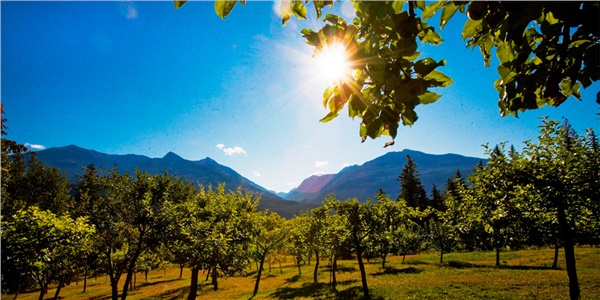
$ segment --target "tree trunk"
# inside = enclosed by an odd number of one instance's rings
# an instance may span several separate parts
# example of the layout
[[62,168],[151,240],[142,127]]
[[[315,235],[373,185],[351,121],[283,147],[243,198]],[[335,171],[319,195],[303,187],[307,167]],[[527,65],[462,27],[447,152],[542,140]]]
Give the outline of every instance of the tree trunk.
[[180,280],[182,278],[183,268],[184,270],[184,265],[182,264],[180,264],[180,272],[179,276]]
[[402,263],[404,263],[405,262],[406,254],[405,252],[403,255]]
[[360,246],[361,245],[356,245],[357,259],[358,262],[361,275],[362,287],[365,300],[370,298],[369,293],[365,269],[362,258],[362,250]]
[[218,290],[218,276],[217,267],[215,264],[212,269],[212,278],[213,290],[216,291]]
[[552,269],[558,269],[558,264],[559,248],[560,248],[559,243],[556,243],[555,246],[554,260],[553,261]]
[[440,264],[443,264],[443,256],[444,252],[442,248],[440,254]]
[[60,279],[57,286],[55,294],[53,299],[56,300],[58,300],[58,297],[61,289],[65,281],[65,275],[62,275]]
[[40,292],[38,300],[43,300],[44,296],[47,292],[48,286],[48,282],[45,277],[47,276],[43,275],[42,278],[38,278],[38,283],[40,286]]
[[315,251],[316,259],[314,271],[313,277],[314,279],[314,283],[318,283],[318,276],[319,259],[319,252],[317,251]]
[[145,281],[148,282],[148,275],[149,271],[145,271],[144,274],[145,272]]
[[190,291],[187,298],[189,300],[194,300],[196,297],[198,285],[198,280],[199,270],[197,267],[193,267],[191,270],[191,278]]
[[281,263],[281,259],[280,258],[279,263],[280,274],[283,274],[282,269]]
[[114,270],[112,258],[110,254],[110,250],[105,254],[107,254],[108,260],[108,265],[109,273],[108,275],[110,280],[111,286],[111,299],[114,300],[118,300],[118,283],[120,276],[120,274],[116,274],[115,270]]
[[209,278],[211,273],[211,268],[209,268],[207,272],[207,274],[205,280],[206,281],[208,281]]
[[15,294],[15,298],[14,296],[13,300],[16,300],[20,293],[20,289],[21,289],[20,283],[18,283],[17,286],[16,292]]
[[496,247],[496,267],[500,267],[500,247],[498,244]]
[[382,259],[382,269],[385,269],[386,260],[387,254],[383,254]]
[[332,268],[332,289],[335,290],[337,285],[336,275],[337,265],[337,258],[334,254]]
[[83,293],[87,292],[86,291],[87,285],[87,281],[88,271],[87,266],[84,273],[83,289]]
[[142,232],[139,237],[139,238],[136,250],[135,249],[134,255],[129,263],[129,268],[128,266],[127,274],[124,285],[122,293],[121,300],[126,300],[127,295],[128,291],[128,288],[131,282],[136,262],[141,252],[143,241],[144,234]]
[[253,294],[253,297],[257,294],[261,277],[262,272],[263,268],[263,264],[264,264],[265,257],[263,256],[260,261],[260,267],[258,270],[257,278],[256,281]]
[[297,262],[298,276],[301,276],[301,269],[300,264],[301,260],[300,257],[297,257],[296,260]]
[[577,274],[576,267],[576,263],[574,251],[574,237],[573,239],[574,232],[572,232],[571,228],[567,220],[564,205],[560,203],[557,211],[558,215],[558,220],[560,229],[562,236],[567,270],[567,274],[569,279],[569,291],[571,300],[576,300],[581,299],[580,291]]

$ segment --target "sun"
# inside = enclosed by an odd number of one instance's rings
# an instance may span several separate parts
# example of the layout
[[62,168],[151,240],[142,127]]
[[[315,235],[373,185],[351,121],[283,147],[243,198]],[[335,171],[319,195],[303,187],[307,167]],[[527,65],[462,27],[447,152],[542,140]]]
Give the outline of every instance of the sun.
[[319,76],[323,80],[329,83],[338,83],[347,80],[351,74],[351,65],[346,48],[343,43],[333,43],[323,47],[322,51],[316,56],[318,68]]

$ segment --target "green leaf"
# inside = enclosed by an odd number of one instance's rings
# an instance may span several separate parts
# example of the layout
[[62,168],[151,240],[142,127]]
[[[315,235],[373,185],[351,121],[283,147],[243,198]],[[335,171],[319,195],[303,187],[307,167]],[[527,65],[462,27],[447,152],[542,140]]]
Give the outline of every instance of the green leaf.
[[426,76],[427,75],[432,71],[439,66],[444,66],[446,63],[445,59],[443,59],[439,62],[437,62],[433,59],[431,58],[427,58],[420,60],[415,63],[414,68],[415,72],[422,77]]
[[392,8],[394,9],[395,14],[399,14],[403,12],[403,6],[405,5],[406,1],[395,0],[392,4]]
[[425,80],[430,81],[435,81],[429,86],[433,86],[446,87],[453,83],[452,79],[443,73],[436,70],[432,70],[428,75],[424,77]]
[[449,2],[445,5],[444,5],[440,19],[440,29],[443,29],[451,17],[455,14],[458,9],[458,7],[453,3],[455,2]]
[[513,78],[517,75],[512,69],[507,67],[504,65],[500,65],[498,68],[498,72],[502,80],[501,84],[506,84],[512,81]]
[[219,0],[215,0],[215,5],[214,3],[215,10],[218,16],[222,18],[224,20],[227,15],[229,14],[237,3],[237,1]]
[[313,1],[313,4],[317,15],[317,19],[320,19],[322,15],[322,9],[325,7],[323,6],[329,5],[330,7],[330,9],[333,5],[333,1]]
[[435,32],[435,30],[433,27],[429,27],[420,32],[424,33],[419,35],[420,40],[424,43],[428,43],[434,45],[438,45],[443,41],[440,36],[439,33]]
[[408,106],[402,114],[402,121],[404,126],[408,125],[411,126],[414,124],[414,123],[418,118],[414,110],[415,109],[409,109]]
[[468,19],[465,23],[462,33],[462,39],[465,40],[468,38],[472,38],[474,36],[481,30],[481,26],[482,20],[474,21],[470,19]]
[[307,11],[306,7],[303,5],[302,1],[293,1],[291,11],[292,9],[292,13],[299,19],[306,19]]
[[301,33],[306,40],[307,40],[306,43],[312,46],[318,47],[320,44],[320,39],[318,33],[313,31],[314,30],[307,28],[305,28],[301,30]]
[[442,96],[434,92],[425,92],[425,93],[418,96],[419,100],[420,100],[421,104],[429,104],[437,101],[437,100]]
[[430,18],[434,16],[437,11],[443,6],[444,6],[445,0],[438,0],[440,1],[427,5],[421,16],[421,18],[425,20]]
[[425,1],[419,0],[417,1],[415,1],[415,6],[423,11],[425,10],[426,6],[426,5]]
[[497,56],[502,64],[508,63],[512,62],[515,58],[514,54],[511,47],[510,47],[509,43],[502,43],[502,45],[498,46],[496,52]]
[[367,126],[367,134],[370,138],[374,139],[380,136],[383,130],[383,127],[381,121],[378,119],[373,119]]
[[580,91],[580,83],[578,82],[573,83],[571,80],[563,80],[560,85],[561,91],[566,97],[573,96],[577,98],[579,100],[581,100]]
[[176,10],[177,9],[184,5],[187,1],[188,0],[174,0],[174,5]]

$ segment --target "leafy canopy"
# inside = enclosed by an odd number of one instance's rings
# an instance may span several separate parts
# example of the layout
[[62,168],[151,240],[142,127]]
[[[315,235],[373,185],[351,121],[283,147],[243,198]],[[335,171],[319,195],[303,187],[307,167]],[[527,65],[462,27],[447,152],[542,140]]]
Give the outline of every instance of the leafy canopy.
[[[328,45],[343,43],[351,59],[352,76],[331,85],[323,92],[323,102],[329,113],[320,121],[327,122],[338,116],[343,107],[347,105],[349,117],[362,119],[359,133],[363,143],[367,137],[374,139],[384,134],[393,137],[384,147],[393,145],[399,124],[411,126],[417,121],[416,105],[435,103],[441,96],[436,89],[449,86],[454,82],[437,68],[446,65],[446,61],[420,57],[422,45],[439,45],[444,41],[434,26],[426,22],[439,12],[440,19],[438,28],[442,30],[457,11],[468,16],[461,34],[468,48],[479,48],[486,67],[490,66],[492,53],[496,53],[499,63],[497,69],[499,78],[493,83],[499,94],[498,105],[501,116],[513,115],[547,105],[558,106],[571,96],[581,101],[580,87],[588,87],[600,77],[599,57],[600,3],[583,1],[551,2],[530,1],[526,2],[460,1],[353,1],[356,15],[351,24],[339,16],[332,14],[323,15],[322,11],[326,6],[333,7],[333,1],[312,1],[317,17],[325,23],[317,32],[307,28],[300,30],[307,43],[315,48],[314,55],[318,55]],[[307,1],[283,0],[280,7],[283,26],[292,16],[307,20]],[[217,15],[224,19],[239,2],[245,5],[245,1],[227,1],[217,0],[214,5]],[[181,7],[186,1],[175,1],[175,9]],[[596,100],[600,105],[600,92]]]

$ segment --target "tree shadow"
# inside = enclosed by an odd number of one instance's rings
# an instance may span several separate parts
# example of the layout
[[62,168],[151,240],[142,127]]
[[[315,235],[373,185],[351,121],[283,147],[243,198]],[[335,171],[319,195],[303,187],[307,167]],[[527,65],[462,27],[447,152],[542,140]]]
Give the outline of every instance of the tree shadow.
[[244,276],[246,277],[250,277],[255,275],[259,272],[255,270],[256,271],[252,271],[247,273],[246,272]]
[[353,272],[357,270],[355,267],[339,267],[336,269],[336,273],[342,273]]
[[[106,295],[102,295],[94,296],[87,299],[91,300],[98,300],[111,299],[112,297],[112,295],[110,294]],[[119,296],[120,298],[120,293]]]
[[305,283],[300,287],[283,287],[278,289],[273,293],[271,295],[276,298],[283,299],[293,299],[303,297],[311,297],[313,298],[326,296],[329,292],[329,284],[323,283]]
[[182,280],[182,279],[177,278],[175,279],[164,280],[152,282],[143,282],[136,285],[135,289],[143,287],[152,286],[165,283]]
[[159,294],[159,298],[162,299],[172,300],[185,299],[189,293],[190,292],[190,288],[191,287],[187,286],[186,287],[176,288],[178,289],[169,290],[163,293]]
[[403,262],[402,263],[402,264],[411,265],[430,265],[431,263],[423,261],[417,260],[407,260]]
[[485,265],[475,264],[467,262],[451,260],[450,262],[449,260],[445,266],[452,268],[460,269],[469,268],[492,268],[495,266]]
[[468,263],[470,262],[456,261],[453,260],[448,262],[445,266],[446,267],[461,269],[468,268],[486,268],[491,269],[495,268],[502,269],[525,270],[561,270],[559,269],[555,269],[551,267],[547,266],[534,266],[512,265],[503,265],[499,266],[493,265],[487,265]]
[[517,265],[513,266],[509,265],[504,265],[499,267],[501,268],[499,269],[505,269],[524,270],[562,270],[559,268],[553,268],[549,266],[527,266]]
[[[361,287],[352,287],[339,291],[338,290],[332,291],[331,287],[329,283],[305,283],[300,287],[283,287],[278,289],[270,295],[275,298],[282,299],[309,298],[340,299],[364,299]],[[338,282],[338,286],[357,282],[357,280],[347,280],[342,282]],[[370,298],[373,299],[384,299],[380,297],[378,298]]]
[[285,279],[285,282],[288,283],[292,283],[297,282],[300,278],[302,276],[298,275],[295,275],[288,279]]
[[371,275],[376,276],[387,275],[408,274],[417,274],[422,272],[422,270],[412,267],[411,267],[400,269],[395,268],[391,267],[392,268],[387,268],[382,271],[376,273],[372,273]]

